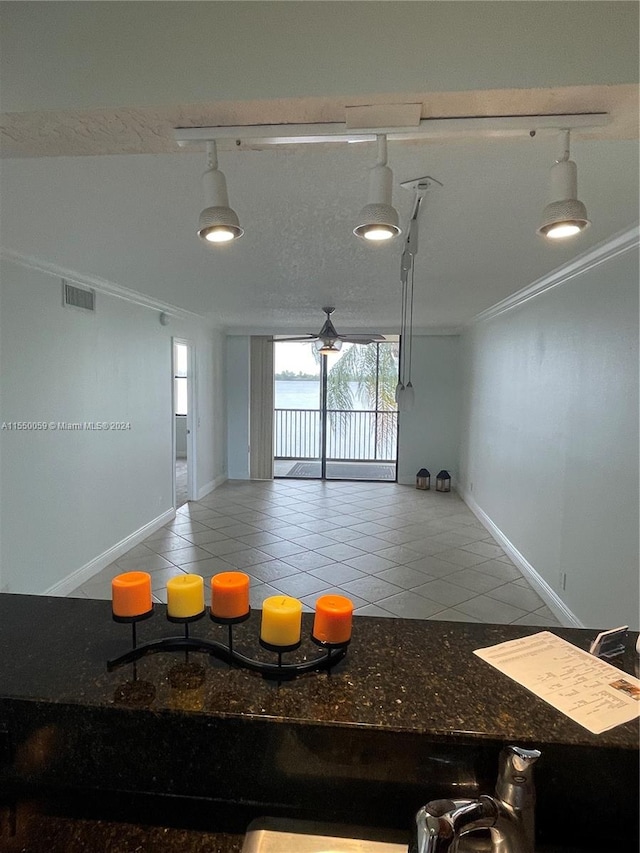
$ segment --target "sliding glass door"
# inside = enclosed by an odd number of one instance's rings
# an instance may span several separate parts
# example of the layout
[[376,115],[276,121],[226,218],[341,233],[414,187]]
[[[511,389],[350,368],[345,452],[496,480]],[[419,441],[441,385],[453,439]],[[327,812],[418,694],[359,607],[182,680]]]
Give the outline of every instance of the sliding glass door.
[[385,341],[366,345],[345,343],[338,354],[326,356],[316,355],[311,343],[275,342],[275,348],[275,476],[334,479],[396,480],[397,412],[394,396],[397,381],[398,341]]

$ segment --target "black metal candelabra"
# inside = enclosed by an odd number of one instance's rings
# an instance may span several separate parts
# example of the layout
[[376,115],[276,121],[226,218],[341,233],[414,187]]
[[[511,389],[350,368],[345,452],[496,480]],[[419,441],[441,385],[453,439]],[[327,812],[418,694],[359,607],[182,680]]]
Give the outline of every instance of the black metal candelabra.
[[[210,611],[204,610],[200,613],[189,617],[177,617],[166,615],[169,622],[184,625],[184,636],[169,637],[138,644],[137,639],[137,623],[153,616],[153,605],[150,611],[137,616],[125,617],[113,615],[114,621],[132,625],[132,646],[130,650],[116,658],[107,661],[107,670],[112,671],[119,667],[136,661],[146,655],[159,652],[192,651],[205,652],[229,665],[260,673],[264,678],[280,681],[291,680],[305,673],[325,670],[330,674],[331,669],[346,656],[349,640],[339,643],[327,643],[311,635],[311,640],[325,651],[321,656],[301,662],[283,663],[283,656],[300,648],[300,642],[290,645],[274,645],[259,639],[261,647],[277,655],[276,662],[261,661],[238,652],[233,645],[233,627],[248,620],[251,615],[251,608],[247,613],[235,618],[225,618],[214,616]],[[190,636],[189,625],[202,619],[208,611],[213,623],[228,626],[227,643]]]

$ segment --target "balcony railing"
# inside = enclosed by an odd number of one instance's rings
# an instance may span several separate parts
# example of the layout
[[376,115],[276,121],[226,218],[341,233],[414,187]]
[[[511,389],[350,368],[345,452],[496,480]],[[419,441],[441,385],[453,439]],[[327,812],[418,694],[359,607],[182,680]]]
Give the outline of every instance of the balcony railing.
[[[397,454],[397,411],[327,410],[327,431],[326,454],[329,461],[382,461],[395,462]],[[321,455],[321,414],[320,410],[298,409],[275,409],[274,454],[275,459],[318,459]]]

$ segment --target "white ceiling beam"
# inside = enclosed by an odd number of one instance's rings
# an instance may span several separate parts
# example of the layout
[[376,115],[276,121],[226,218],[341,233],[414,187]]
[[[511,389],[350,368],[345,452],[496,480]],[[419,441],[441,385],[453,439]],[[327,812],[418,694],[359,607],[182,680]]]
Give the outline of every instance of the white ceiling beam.
[[374,141],[377,134],[385,134],[389,141],[406,141],[424,139],[437,136],[450,136],[458,133],[497,136],[508,136],[529,134],[533,131],[598,127],[610,124],[611,116],[604,111],[590,113],[502,116],[482,116],[422,119],[418,126],[402,127],[384,127],[349,129],[345,122],[310,124],[256,125],[195,127],[174,129],[174,136],[179,146],[186,146],[210,140],[233,139],[243,142],[255,141],[263,145],[307,144],[330,142],[357,142]]

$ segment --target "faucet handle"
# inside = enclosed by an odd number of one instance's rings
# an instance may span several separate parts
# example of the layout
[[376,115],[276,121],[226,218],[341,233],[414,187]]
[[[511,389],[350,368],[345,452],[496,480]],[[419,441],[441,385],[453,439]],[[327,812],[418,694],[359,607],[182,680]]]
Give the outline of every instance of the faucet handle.
[[511,745],[501,750],[499,761],[499,771],[496,786],[496,794],[499,799],[513,807],[519,809],[527,808],[535,802],[535,791],[533,779],[533,767],[541,754],[539,750],[531,750]]
[[516,775],[521,775],[525,777],[529,777],[532,771],[532,767],[541,756],[541,752],[536,749],[531,750],[509,744],[502,752],[500,758],[500,775],[503,776],[503,770],[507,773],[513,775],[513,781],[520,782],[526,781],[523,779],[518,779]]

